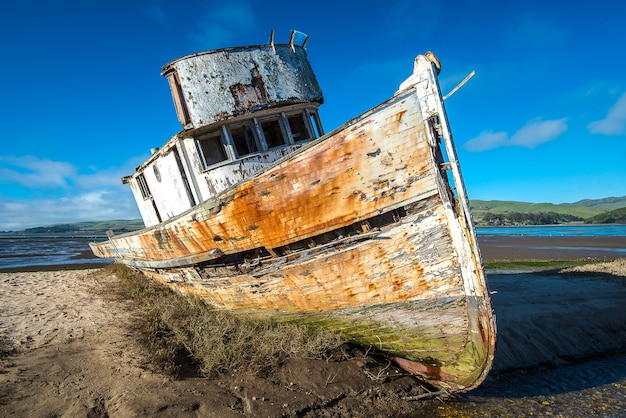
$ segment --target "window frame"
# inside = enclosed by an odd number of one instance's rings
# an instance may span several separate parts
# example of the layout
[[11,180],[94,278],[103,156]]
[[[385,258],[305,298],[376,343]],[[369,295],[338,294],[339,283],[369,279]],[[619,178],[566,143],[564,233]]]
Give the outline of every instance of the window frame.
[[[290,145],[290,140],[285,128],[285,124],[282,113],[280,114],[275,114],[264,117],[257,118],[258,122],[257,126],[263,136],[266,148],[265,152],[266,151]],[[272,145],[268,142],[268,138],[263,127],[264,123],[272,122],[277,121],[280,132],[282,143],[277,145]]]
[[[202,170],[205,171],[211,167],[224,162],[231,160],[227,147],[227,143],[225,137],[224,131],[221,126],[219,129],[212,130],[204,133],[195,138],[195,142],[198,154],[199,154],[202,166]],[[209,162],[204,151],[217,150],[221,150],[221,159],[212,159]],[[219,147],[211,147],[211,141],[215,140],[219,143]]]
[[[309,141],[315,138],[308,119],[307,110],[294,112],[284,113],[284,117],[287,126],[289,130],[289,135],[290,139],[293,144]],[[306,132],[306,137],[302,139],[296,139],[292,126],[291,119],[297,117],[298,117],[303,127]]]
[[143,171],[139,173],[138,173],[135,179],[138,187],[142,196],[144,201],[148,200],[153,198],[153,196],[150,189],[148,185],[144,174]]
[[[258,134],[254,120],[250,119],[245,121],[229,124],[227,128],[228,133],[230,136],[236,158],[242,158],[246,156],[260,152],[262,149],[257,138]],[[244,153],[240,153],[239,147],[232,130],[243,128],[245,134],[247,129],[251,135],[251,139],[246,136],[245,141],[248,152]]]
[[[307,107],[301,107],[295,109],[258,116],[254,116],[229,123],[225,122],[218,127],[202,132],[193,137],[200,165],[200,171],[204,172],[228,162],[244,159],[252,155],[263,153],[289,146],[297,145],[312,141],[323,135],[317,108]],[[241,128],[252,137],[246,139],[245,145],[250,152],[240,154],[233,131]],[[302,118],[301,121],[308,137],[303,139],[296,139],[291,128],[290,119],[295,117]],[[271,128],[276,134],[280,128],[280,145],[274,142],[268,143],[268,136],[263,128],[268,123],[279,124]]]

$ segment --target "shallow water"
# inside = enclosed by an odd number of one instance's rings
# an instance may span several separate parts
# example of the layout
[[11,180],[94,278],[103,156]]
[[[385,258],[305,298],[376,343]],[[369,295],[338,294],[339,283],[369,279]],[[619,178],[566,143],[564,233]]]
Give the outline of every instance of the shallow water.
[[626,416],[626,354],[616,354],[572,363],[552,369],[538,369],[505,373],[489,378],[477,389],[461,396],[459,400],[443,402],[435,406],[433,410],[438,416],[495,417],[555,416],[560,417],[582,417],[595,416],[618,417]]
[[626,236],[626,225],[549,225],[545,226],[518,226],[496,227],[480,227],[476,228],[477,235],[510,236],[534,236],[538,237],[557,236]]
[[617,417],[626,416],[626,309],[626,283],[624,277],[607,275],[574,275],[547,273],[526,273],[498,274],[487,272],[487,281],[493,293],[492,300],[498,324],[498,342],[492,371],[483,384],[476,389],[463,395],[457,400],[429,404],[431,416],[458,417],[516,417],[539,416],[578,417],[596,416]]
[[89,242],[96,241],[101,241],[104,237],[92,235],[31,235],[5,234],[0,236],[0,269],[39,266],[50,266],[70,264],[100,263],[105,264],[111,263],[113,259],[101,259],[94,256],[89,246]]

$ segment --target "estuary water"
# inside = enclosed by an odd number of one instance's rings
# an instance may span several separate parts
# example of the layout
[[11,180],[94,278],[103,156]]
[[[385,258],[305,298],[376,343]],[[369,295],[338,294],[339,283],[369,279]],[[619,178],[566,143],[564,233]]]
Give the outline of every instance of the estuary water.
[[0,237],[0,270],[16,268],[52,266],[98,264],[104,265],[111,263],[113,259],[101,259],[94,256],[89,246],[89,242],[106,240],[106,236],[95,235],[65,234],[34,234],[2,233]]
[[518,226],[496,227],[479,227],[475,229],[478,236],[520,236],[543,237],[552,236],[575,237],[588,236],[592,237],[611,236],[626,236],[626,225],[551,225],[547,226]]

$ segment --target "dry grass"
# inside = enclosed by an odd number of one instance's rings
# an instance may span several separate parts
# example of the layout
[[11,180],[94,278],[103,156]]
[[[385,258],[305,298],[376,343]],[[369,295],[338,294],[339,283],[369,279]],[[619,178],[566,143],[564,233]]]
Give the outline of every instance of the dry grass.
[[618,276],[626,277],[626,258],[621,258],[612,261],[600,263],[587,264],[563,269],[562,272],[571,273],[589,273],[587,272],[596,273],[603,273]]
[[593,259],[585,258],[583,259],[558,259],[560,260],[546,259],[510,260],[494,260],[485,262],[484,266],[486,270],[509,270],[513,271],[518,270],[527,270],[538,271],[545,270],[562,269],[579,266],[588,266],[607,262],[603,259]]
[[118,297],[132,299],[140,313],[136,328],[151,357],[151,363],[168,372],[177,373],[191,360],[205,376],[227,373],[243,373],[261,375],[268,373],[290,357],[297,356],[309,358],[329,358],[346,342],[342,336],[320,330],[313,331],[302,325],[277,324],[267,320],[253,320],[246,317],[215,309],[196,298],[179,294],[120,264],[114,264],[107,268],[119,278],[120,285],[116,292]]

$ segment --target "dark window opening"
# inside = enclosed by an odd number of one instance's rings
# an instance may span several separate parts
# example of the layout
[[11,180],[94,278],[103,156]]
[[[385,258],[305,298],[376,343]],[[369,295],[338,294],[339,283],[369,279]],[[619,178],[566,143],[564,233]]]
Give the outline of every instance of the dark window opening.
[[286,142],[281,129],[280,123],[278,119],[271,119],[260,122],[262,129],[268,148],[272,148],[280,146],[285,144]]
[[236,149],[237,153],[239,157],[252,153],[257,152],[258,150],[253,133],[252,127],[248,124],[244,124],[230,128],[231,135],[233,139]]
[[152,195],[146,181],[143,173],[139,173],[136,178],[137,183],[139,187],[141,194],[144,199],[144,200],[148,199],[152,197]]
[[228,159],[224,148],[222,144],[222,132],[220,131],[209,133],[209,134],[198,139],[197,143],[204,159],[204,168]]
[[303,141],[311,139],[310,134],[307,128],[305,120],[303,114],[297,114],[288,116],[288,121],[292,136],[295,142]]

